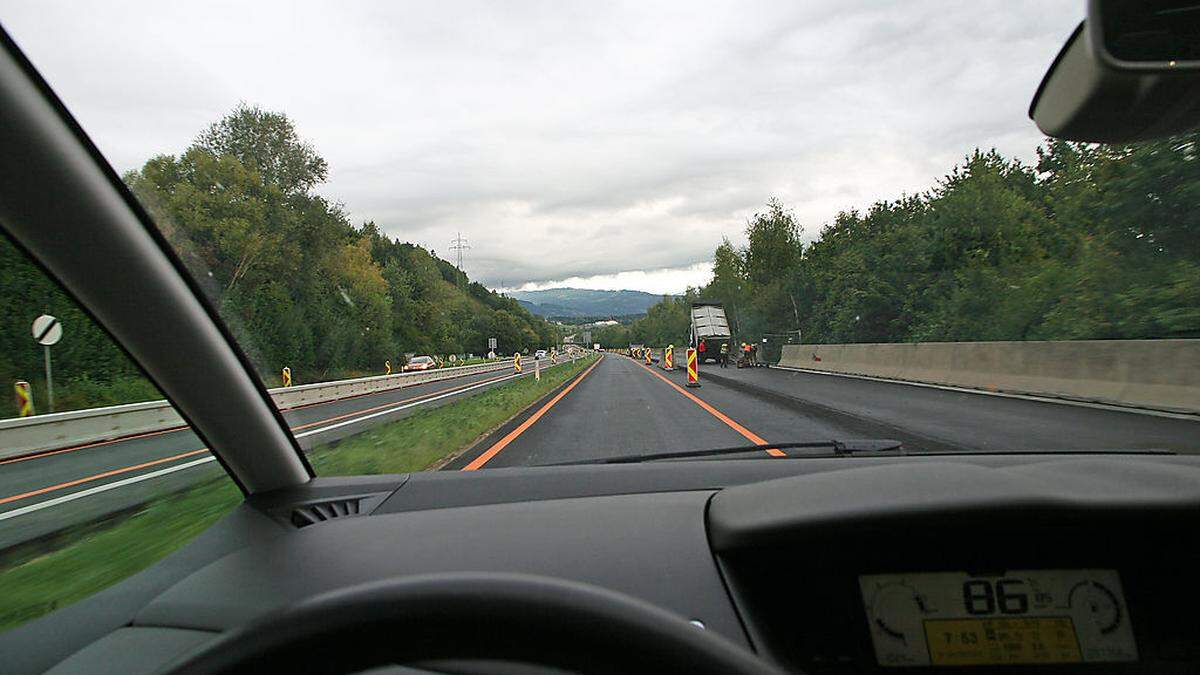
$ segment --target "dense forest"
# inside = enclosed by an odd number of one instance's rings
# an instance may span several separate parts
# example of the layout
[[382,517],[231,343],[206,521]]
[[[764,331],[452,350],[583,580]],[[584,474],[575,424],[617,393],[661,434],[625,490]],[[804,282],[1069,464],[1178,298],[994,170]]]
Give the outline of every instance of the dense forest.
[[[287,116],[243,104],[206,130],[180,156],[157,156],[123,177],[198,280],[270,386],[278,384],[279,369],[289,365],[297,382],[311,382],[347,374],[382,372],[385,359],[396,365],[405,352],[440,354],[486,353],[488,337],[496,337],[502,353],[546,347],[557,341],[557,328],[520,307],[516,301],[493,293],[432,252],[388,237],[374,222],[354,227],[340,206],[313,192],[327,177],[328,165],[312,147],[300,139]],[[157,395],[110,340],[7,240],[0,242],[0,287],[11,319],[0,325],[0,377],[32,381],[37,402],[44,401],[42,352],[29,335],[30,321],[44,311],[64,320],[63,341],[52,349],[61,408],[152,398]]]
[[[1131,145],[1096,145],[1051,141],[1039,148],[1034,165],[1004,158],[995,152],[975,152],[925,193],[877,203],[866,210],[841,212],[810,244],[803,243],[801,222],[776,200],[747,222],[745,247],[724,241],[715,250],[713,279],[707,286],[688,292],[724,302],[734,328],[746,339],[799,330],[805,343],[1170,338],[1200,336],[1200,132],[1165,140]],[[689,329],[685,301],[667,299],[641,320],[603,335],[612,344],[681,342]]]

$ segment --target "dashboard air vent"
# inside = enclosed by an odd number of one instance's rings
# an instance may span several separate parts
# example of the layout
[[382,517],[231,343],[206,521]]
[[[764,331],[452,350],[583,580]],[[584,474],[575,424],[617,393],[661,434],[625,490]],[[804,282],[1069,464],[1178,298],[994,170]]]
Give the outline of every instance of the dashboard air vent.
[[361,514],[363,498],[359,497],[351,497],[306,504],[296,507],[291,514],[291,523],[298,528],[338,518],[357,516]]

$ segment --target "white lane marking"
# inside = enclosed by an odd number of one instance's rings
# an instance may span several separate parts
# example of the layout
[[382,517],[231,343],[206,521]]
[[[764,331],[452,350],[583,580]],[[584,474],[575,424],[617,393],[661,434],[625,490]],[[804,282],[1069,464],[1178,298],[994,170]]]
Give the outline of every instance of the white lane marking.
[[772,365],[770,369],[782,370],[812,374],[897,384],[957,392],[1058,404],[1159,417],[1192,421],[1200,421],[1200,415],[1121,406],[1112,404],[1014,393],[989,391],[985,390],[885,378],[881,377],[842,373],[793,367]]
[[61,504],[147,480],[215,461],[215,457],[210,456],[182,464],[159,470],[146,474],[142,474],[111,483],[105,484],[12,510],[0,513],[0,521],[23,515]]
[[[204,458],[109,483],[8,511],[0,512],[0,521],[31,513],[86,497],[187,469],[207,463],[215,461],[215,457],[210,456]],[[331,425],[310,430],[296,434],[297,438],[319,433],[390,413],[462,393],[486,386],[496,384],[527,375],[523,374],[512,374],[501,379],[478,383],[469,387],[410,402],[399,407],[391,408]],[[574,363],[567,361],[563,363]]]

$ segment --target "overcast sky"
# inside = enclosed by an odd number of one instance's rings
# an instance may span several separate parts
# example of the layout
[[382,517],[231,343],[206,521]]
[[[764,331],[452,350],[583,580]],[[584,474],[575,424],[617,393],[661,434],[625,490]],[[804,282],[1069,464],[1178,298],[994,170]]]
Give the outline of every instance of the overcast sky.
[[494,288],[573,286],[672,292],[707,281],[711,252],[724,235],[740,243],[746,219],[773,196],[796,210],[810,240],[837,212],[927,189],[976,146],[1031,160],[1041,137],[1025,112],[1041,77],[1084,11],[1084,0],[958,0],[725,2],[322,2],[68,2],[0,0],[0,20],[120,172],[140,166],[150,155],[181,152],[200,131],[242,101],[287,113],[330,164],[330,180],[318,191],[344,205],[356,224],[372,219],[387,232],[449,256],[449,241],[460,230],[472,246],[463,265],[471,276]]

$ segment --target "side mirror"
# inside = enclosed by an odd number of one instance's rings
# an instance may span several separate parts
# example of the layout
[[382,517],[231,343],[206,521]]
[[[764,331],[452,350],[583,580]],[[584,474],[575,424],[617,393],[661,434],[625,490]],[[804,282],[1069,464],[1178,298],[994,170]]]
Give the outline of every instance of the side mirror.
[[1041,130],[1049,136],[1075,141],[1117,143],[1147,140],[1180,133],[1200,125],[1200,4],[1194,0],[1089,0],[1087,20],[1075,30],[1051,66],[1034,97],[1029,114]]

